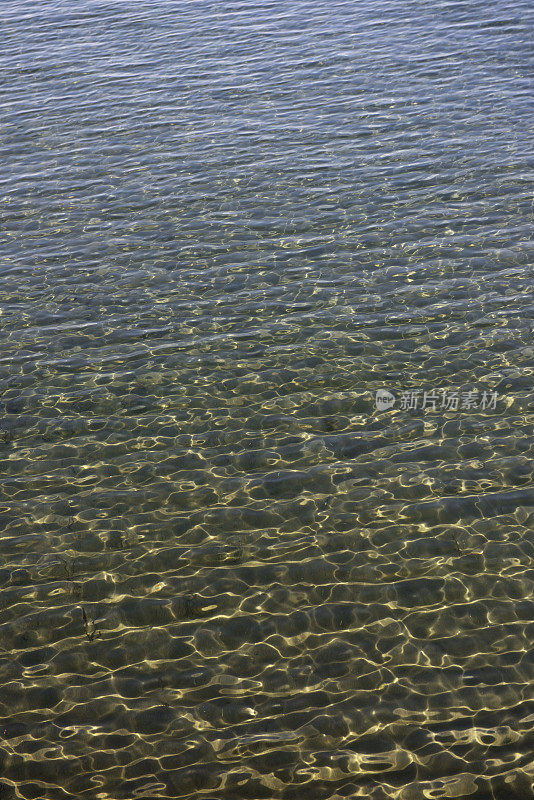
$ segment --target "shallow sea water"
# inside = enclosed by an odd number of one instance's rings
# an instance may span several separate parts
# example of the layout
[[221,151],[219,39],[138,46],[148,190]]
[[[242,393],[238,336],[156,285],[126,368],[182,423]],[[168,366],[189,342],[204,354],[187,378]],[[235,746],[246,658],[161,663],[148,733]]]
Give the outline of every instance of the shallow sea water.
[[[188,798],[202,800],[534,798],[534,573],[532,203],[532,22],[527,2],[303,1],[244,2],[7,0],[1,5],[0,173],[2,256],[0,268],[0,798],[30,800]],[[393,392],[394,407],[376,410],[375,391]],[[418,408],[403,408],[402,392],[418,392]],[[422,409],[423,392],[443,400]],[[460,407],[441,404],[455,390]],[[497,392],[495,407],[479,402]]]

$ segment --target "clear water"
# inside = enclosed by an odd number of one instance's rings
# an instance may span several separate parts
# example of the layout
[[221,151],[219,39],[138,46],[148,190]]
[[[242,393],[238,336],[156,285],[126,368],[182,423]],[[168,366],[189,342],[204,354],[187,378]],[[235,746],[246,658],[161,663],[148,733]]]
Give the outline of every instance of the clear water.
[[[2,50],[0,96],[1,347],[0,352],[0,781],[2,798],[79,799],[319,800],[534,797],[534,568],[532,212],[532,23],[528,2],[309,0],[243,2],[4,0],[0,12]],[[401,392],[460,392],[460,407],[404,407]],[[494,407],[464,407],[463,392],[498,393]],[[377,411],[374,393],[381,388],[396,396],[393,407]]]

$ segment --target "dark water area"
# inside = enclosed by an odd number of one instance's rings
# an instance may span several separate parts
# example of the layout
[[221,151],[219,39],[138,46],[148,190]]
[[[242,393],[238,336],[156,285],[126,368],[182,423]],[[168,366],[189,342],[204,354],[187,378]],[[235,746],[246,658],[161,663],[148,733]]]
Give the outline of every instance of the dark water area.
[[410,800],[534,798],[534,338],[532,244],[532,14],[528,2],[303,0],[246,2],[3,0],[0,17],[0,800],[139,800],[177,798],[196,800]]

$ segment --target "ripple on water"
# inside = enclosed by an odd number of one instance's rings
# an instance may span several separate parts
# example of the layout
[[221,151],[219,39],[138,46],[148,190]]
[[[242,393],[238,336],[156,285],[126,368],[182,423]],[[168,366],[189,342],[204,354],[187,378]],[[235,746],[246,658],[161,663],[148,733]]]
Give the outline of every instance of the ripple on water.
[[[532,798],[534,583],[531,201],[527,165],[529,20],[526,3],[385,3],[315,2],[206,5],[141,0],[128,9],[115,2],[6,0],[3,29],[6,45],[0,89],[3,251],[0,314],[0,795],[7,800],[173,798],[299,800],[464,798]],[[496,409],[375,410],[375,392],[382,389],[499,392]]]

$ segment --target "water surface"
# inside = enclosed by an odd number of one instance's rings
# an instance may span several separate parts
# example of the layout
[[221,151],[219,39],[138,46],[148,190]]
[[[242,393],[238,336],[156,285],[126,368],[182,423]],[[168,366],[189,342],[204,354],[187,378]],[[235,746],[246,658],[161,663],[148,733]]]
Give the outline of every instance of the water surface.
[[[189,798],[193,800],[418,800],[534,797],[534,574],[532,206],[532,24],[527,2],[311,0],[245,2],[6,0],[0,9],[3,53],[0,90],[0,222],[2,229],[0,348],[0,781],[2,800]],[[401,392],[459,392],[459,407],[402,408]],[[374,393],[381,388],[395,394],[394,407],[377,411]],[[481,408],[481,397],[497,392],[495,407]],[[467,392],[477,392],[476,407],[463,403]]]

